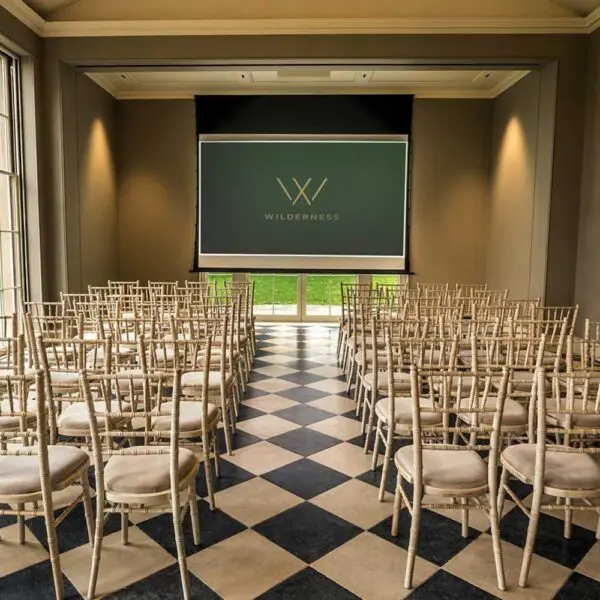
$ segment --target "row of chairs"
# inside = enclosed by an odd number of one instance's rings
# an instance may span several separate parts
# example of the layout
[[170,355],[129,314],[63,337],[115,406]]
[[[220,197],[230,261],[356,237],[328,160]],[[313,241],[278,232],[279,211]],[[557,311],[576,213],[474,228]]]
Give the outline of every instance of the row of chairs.
[[[255,347],[242,322],[246,315],[244,307],[250,289],[214,289],[199,303],[183,295],[178,310],[165,312],[165,305],[155,303],[156,312],[146,318],[124,313],[115,305],[112,315],[97,315],[95,320],[76,308],[88,302],[106,303],[95,292],[67,308],[63,297],[63,312],[41,306],[27,313],[20,333],[3,344],[0,414],[0,514],[16,514],[19,525],[19,542],[24,542],[24,518],[45,515],[57,599],[64,597],[55,529],[80,501],[84,504],[88,532],[93,549],[88,598],[95,595],[105,519],[115,513],[121,516],[122,542],[128,542],[128,515],[136,510],[145,513],[172,513],[184,598],[190,595],[181,524],[188,511],[191,517],[194,542],[200,544],[200,530],[195,488],[199,462],[202,457],[209,501],[214,510],[214,477],[220,475],[218,426],[222,423],[227,450],[232,453],[232,438],[244,386],[248,378]],[[78,483],[82,490],[57,518],[53,514],[52,493]],[[95,521],[91,507],[88,471],[90,464],[88,451],[92,453],[97,507]],[[121,297],[108,299],[116,304],[132,290],[123,287]],[[27,475],[12,478],[16,469]],[[16,331],[6,318],[11,333]]]
[[[392,534],[398,534],[398,513],[404,504],[412,515],[409,551],[405,585],[411,587],[421,507],[462,510],[463,535],[467,535],[469,509],[484,508],[490,517],[499,588],[505,589],[498,533],[498,513],[506,494],[511,495],[509,476],[531,485],[541,477],[542,484],[534,488],[534,504],[547,476],[542,467],[546,451],[559,470],[563,460],[576,469],[578,459],[591,481],[584,491],[561,480],[548,494],[560,500],[534,506],[519,583],[526,586],[538,512],[547,508],[565,511],[565,538],[570,536],[573,510],[598,510],[600,494],[597,463],[591,459],[600,431],[600,402],[597,397],[600,379],[597,357],[599,327],[587,321],[583,339],[574,336],[579,307],[541,307],[538,301],[504,301],[501,307],[489,304],[483,289],[477,303],[471,296],[469,313],[423,296],[390,302],[384,291],[357,287],[347,289],[348,304],[340,323],[338,358],[347,375],[349,391],[354,384],[357,414],[361,415],[367,453],[374,433],[372,469],[377,468],[382,444],[384,457],[379,499],[383,500],[392,459],[398,472]],[[448,285],[428,290],[433,293],[449,293]],[[425,505],[425,494],[437,496],[439,501]],[[414,486],[412,495],[403,489],[402,480]],[[500,484],[496,466],[500,461],[504,469]],[[395,443],[406,445],[394,454]],[[583,502],[574,507],[575,497]]]

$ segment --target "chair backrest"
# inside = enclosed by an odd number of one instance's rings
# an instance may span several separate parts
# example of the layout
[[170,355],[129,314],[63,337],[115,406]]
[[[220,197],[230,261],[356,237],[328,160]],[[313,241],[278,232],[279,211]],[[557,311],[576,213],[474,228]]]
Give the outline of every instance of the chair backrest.
[[[85,370],[80,373],[80,385],[81,393],[87,405],[90,419],[90,430],[95,468],[96,488],[100,503],[104,501],[104,466],[105,458],[117,454],[122,454],[123,442],[130,441],[128,453],[144,455],[170,455],[171,481],[178,481],[179,439],[179,422],[181,391],[181,373],[175,370],[163,373],[139,374],[90,375]],[[122,423],[136,419],[136,428],[125,429]],[[165,440],[169,442],[167,447]]]
[[561,321],[566,320],[567,324],[567,334],[570,335],[574,333],[579,312],[579,305],[573,306],[542,306],[537,308],[535,319],[537,320],[550,321]]
[[[600,448],[596,442],[600,431],[600,427],[594,426],[600,419],[600,372],[578,371],[567,373],[549,372],[541,368],[536,371],[537,383],[537,412],[535,486],[543,486],[545,458],[547,452],[561,452],[586,453],[595,455],[600,454]],[[562,437],[562,443],[548,441],[551,439],[555,440]]]
[[[0,456],[37,455],[39,459],[39,469],[42,488],[43,499],[52,506],[47,448],[48,442],[48,423],[42,370],[24,375],[5,375],[0,377],[0,420],[10,419],[15,422],[15,426],[0,428]],[[32,390],[34,395],[29,395]],[[11,442],[19,442],[13,445]]]
[[112,281],[108,280],[108,287],[111,294],[126,295],[137,295],[140,284],[139,280],[133,281]]

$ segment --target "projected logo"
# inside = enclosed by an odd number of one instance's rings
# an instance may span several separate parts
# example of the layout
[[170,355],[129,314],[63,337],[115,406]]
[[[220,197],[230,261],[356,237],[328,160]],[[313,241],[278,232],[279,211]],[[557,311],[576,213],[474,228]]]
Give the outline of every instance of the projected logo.
[[[329,178],[324,178],[319,185],[315,188],[311,186],[312,178],[308,178],[302,185],[296,178],[292,178],[291,183],[287,185],[277,176],[276,180],[293,207],[300,201],[306,202],[309,207],[311,207],[325,186]],[[315,192],[310,192],[312,188]]]

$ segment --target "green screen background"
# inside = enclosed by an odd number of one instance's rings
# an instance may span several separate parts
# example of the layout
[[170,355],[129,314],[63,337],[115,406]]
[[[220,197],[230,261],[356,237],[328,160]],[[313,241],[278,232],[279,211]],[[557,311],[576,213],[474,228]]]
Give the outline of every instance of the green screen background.
[[[404,256],[408,142],[403,141],[200,141],[200,254],[367,256]],[[293,200],[300,192],[293,178],[302,186],[311,179],[305,190],[306,197],[300,195],[296,203],[292,203],[276,179],[281,180]],[[314,200],[314,195],[325,179],[327,180]]]

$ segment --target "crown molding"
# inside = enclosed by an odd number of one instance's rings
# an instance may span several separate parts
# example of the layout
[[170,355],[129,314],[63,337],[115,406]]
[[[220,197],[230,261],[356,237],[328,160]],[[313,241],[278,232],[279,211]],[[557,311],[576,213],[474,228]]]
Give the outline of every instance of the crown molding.
[[599,7],[593,11],[585,18],[585,22],[586,28],[588,33],[592,33],[597,30],[600,26],[600,7]]
[[47,21],[39,15],[22,0],[0,0],[0,5],[40,36],[47,37],[189,36],[221,36],[351,34],[506,34],[588,34],[600,27],[600,7],[585,17],[545,18],[434,18],[430,19],[406,18],[383,19],[379,18],[254,19],[202,20],[146,20],[124,21]]
[[587,33],[585,20],[578,17],[571,18],[527,19],[360,19],[251,19],[205,20],[137,21],[45,22],[44,37],[104,37],[127,36],[182,36],[303,35],[328,34],[513,34],[537,34],[560,33],[583,34]]
[[46,20],[21,0],[1,0],[0,5],[39,36],[44,36],[46,23],[47,24]]
[[517,71],[513,72],[510,76],[501,81],[493,88],[489,92],[489,98],[495,98],[503,93],[531,72],[523,70],[524,71]]

